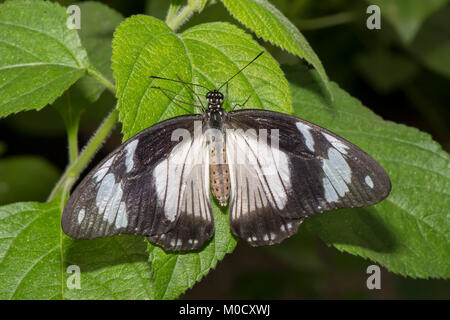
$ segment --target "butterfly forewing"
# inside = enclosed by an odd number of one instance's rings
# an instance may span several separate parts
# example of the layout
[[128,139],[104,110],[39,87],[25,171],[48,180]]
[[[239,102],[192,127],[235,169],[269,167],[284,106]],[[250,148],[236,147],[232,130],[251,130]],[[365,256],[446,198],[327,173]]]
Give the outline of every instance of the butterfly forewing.
[[194,123],[202,120],[202,115],[189,115],[174,118],[160,123],[145,130],[130,139],[111,154],[86,176],[72,194],[63,212],[62,225],[64,232],[71,237],[86,239],[122,234],[141,234],[149,237],[150,242],[160,245],[167,250],[187,250],[201,247],[213,234],[214,226],[209,193],[208,156],[202,135],[194,135]]
[[252,245],[260,245],[278,243],[295,233],[302,220],[309,215],[337,208],[369,206],[383,200],[389,193],[391,186],[388,176],[378,163],[356,146],[325,129],[295,117],[275,112],[259,110],[240,110],[227,114],[227,151],[231,177],[230,222],[233,233]]

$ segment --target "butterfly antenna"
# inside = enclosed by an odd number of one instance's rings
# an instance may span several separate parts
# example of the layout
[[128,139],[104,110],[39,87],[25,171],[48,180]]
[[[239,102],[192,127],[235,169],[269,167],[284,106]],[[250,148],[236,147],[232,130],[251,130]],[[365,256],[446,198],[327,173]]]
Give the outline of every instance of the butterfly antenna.
[[220,91],[220,89],[230,81],[236,76],[240,73],[251,64],[257,59],[265,52],[263,51],[262,51],[252,60],[248,63],[235,74],[219,87],[217,90]]
[[209,91],[211,91],[210,89],[204,86],[199,84],[191,83],[186,82],[179,77],[177,73],[178,80],[167,78],[156,76],[150,76],[150,78],[155,79],[165,80],[175,82],[184,84],[197,98],[200,103],[202,107],[203,112],[204,111],[206,110],[199,96],[198,95],[189,85],[198,86],[203,88]]
[[[197,86],[201,87],[209,91],[211,91],[210,89],[202,85],[193,83],[188,83],[180,79],[181,80],[178,80],[167,78],[156,76],[150,76],[150,78],[155,79],[165,80],[175,82]],[[177,76],[179,79],[178,75]]]

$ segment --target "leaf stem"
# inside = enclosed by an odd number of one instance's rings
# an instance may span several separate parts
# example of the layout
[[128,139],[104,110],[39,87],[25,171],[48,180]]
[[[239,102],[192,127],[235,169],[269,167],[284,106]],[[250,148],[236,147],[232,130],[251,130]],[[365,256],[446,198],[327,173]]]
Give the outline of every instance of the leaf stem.
[[88,68],[87,70],[87,74],[92,77],[94,78],[105,86],[109,91],[115,95],[116,94],[116,90],[114,84],[104,77],[103,75],[93,68]]
[[71,125],[67,130],[68,141],[69,153],[69,163],[71,164],[77,159],[79,150],[78,147],[78,123],[74,124],[76,125]]
[[167,24],[175,18],[177,12],[180,8],[181,6],[181,2],[176,2],[172,1],[170,4],[169,9],[168,9],[165,21],[166,23]]
[[[181,9],[178,8],[180,7],[175,4],[170,6],[166,20],[167,25],[174,31],[176,31],[180,26],[186,22],[199,7],[197,2],[195,1],[189,1],[187,5],[186,5]],[[173,12],[176,10],[176,13]]]
[[71,97],[70,96],[70,91],[67,91],[66,94],[68,108],[67,109],[68,112],[66,117],[63,117],[65,123],[68,141],[69,155],[69,164],[74,162],[78,156],[79,151],[78,146],[78,135],[79,119],[79,115],[74,115]]
[[[87,165],[114,127],[118,119],[118,112],[115,107],[97,130],[82,152],[79,155],[78,144],[78,120],[76,124],[68,124],[68,128],[67,132],[68,136],[69,154],[69,164],[64,173],[52,190],[49,196],[48,201],[55,199],[61,192],[64,199],[82,171]],[[114,85],[93,67],[87,68],[87,74],[101,83],[110,91],[115,95],[116,89]]]
[[118,112],[115,108],[103,122],[76,160],[71,163],[55,186],[50,195],[48,201],[52,200],[61,192],[65,190],[63,189],[69,190],[81,172],[87,165],[114,127],[118,119]]

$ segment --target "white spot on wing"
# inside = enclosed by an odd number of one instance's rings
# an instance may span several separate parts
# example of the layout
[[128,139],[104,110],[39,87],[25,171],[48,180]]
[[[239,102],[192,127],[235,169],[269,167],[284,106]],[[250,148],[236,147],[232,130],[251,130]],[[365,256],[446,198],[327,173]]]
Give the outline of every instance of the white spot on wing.
[[101,166],[93,177],[94,178],[96,179],[96,182],[98,182],[104,178],[110,167],[115,157],[116,156],[113,156]]
[[108,221],[108,223],[112,224],[116,218],[120,206],[123,193],[120,182],[119,182],[114,185],[112,193],[104,212],[103,218]]
[[322,159],[322,168],[325,174],[323,181],[324,193],[325,199],[329,202],[336,202],[339,198],[343,196],[349,191],[348,184],[351,180],[351,169],[346,161],[342,155],[337,150],[333,148],[329,148],[328,153],[328,159]]
[[310,130],[311,128],[305,124],[301,123],[302,122],[297,122],[296,125],[298,129],[302,134],[304,136],[306,145],[310,151],[314,152],[315,151],[314,146],[314,140],[311,134]]
[[[163,207],[165,216],[170,222],[175,220],[181,208],[187,207],[188,212],[185,214],[192,215],[201,216],[206,220],[210,220],[209,215],[209,207],[203,204],[200,197],[200,193],[203,188],[209,196],[209,173],[208,157],[209,155],[205,146],[205,140],[203,136],[201,138],[191,139],[186,139],[177,144],[167,158],[159,163],[155,168],[153,172],[153,176],[158,204],[158,206]],[[191,190],[191,183],[193,183],[193,190]]]
[[[271,206],[282,210],[285,206],[288,200],[288,196],[287,191],[291,190],[291,184],[289,166],[289,161],[287,155],[276,147],[267,143],[262,143],[255,133],[244,132],[243,130],[227,130],[227,159],[230,169],[230,175],[232,187],[231,198],[230,197],[232,219],[236,219],[255,208],[255,204],[265,206],[270,202]],[[258,199],[260,194],[263,199]]]
[[121,228],[125,228],[128,224],[128,219],[126,211],[126,207],[125,202],[121,201],[120,204],[117,215],[115,223],[115,227],[118,229]]
[[84,219],[85,215],[85,209],[83,208],[79,211],[78,216],[78,224],[81,224]]
[[162,160],[155,168],[153,174],[155,182],[155,186],[156,194],[158,200],[159,206],[163,206],[164,204],[164,199],[167,186],[167,174],[168,176],[167,169],[168,161],[166,160]]
[[138,140],[136,139],[128,144],[125,148],[126,152],[126,157],[125,162],[126,168],[126,172],[130,172],[132,169],[134,165],[134,161],[133,160],[135,152],[136,147],[138,143]]
[[115,183],[115,179],[113,174],[109,172],[109,174],[105,176],[102,180],[98,190],[97,192],[96,201],[96,205],[99,211],[99,213],[103,213],[107,205],[114,187]]
[[334,189],[328,177],[324,177],[322,181],[323,182],[324,192],[324,196],[327,202],[334,202],[338,201],[339,198]]
[[335,148],[340,152],[344,154],[347,154],[347,149],[350,148],[346,145],[341,141],[340,141],[334,137],[326,133],[322,133],[327,140],[331,143],[334,148]]
[[122,200],[123,192],[122,187],[120,181],[116,183],[114,175],[112,173],[108,173],[102,180],[98,189],[96,199],[96,205],[98,209],[98,213],[102,216],[104,220],[111,224],[115,222],[115,228],[123,228],[127,226],[128,222],[128,218],[126,212],[126,208],[125,204]]
[[370,176],[366,176],[365,179],[365,183],[371,188],[375,187],[374,186],[374,184]]

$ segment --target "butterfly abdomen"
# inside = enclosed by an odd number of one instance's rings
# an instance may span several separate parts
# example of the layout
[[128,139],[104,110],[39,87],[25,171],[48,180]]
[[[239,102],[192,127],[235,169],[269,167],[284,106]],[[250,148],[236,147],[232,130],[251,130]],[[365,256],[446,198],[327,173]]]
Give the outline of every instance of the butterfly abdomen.
[[228,164],[226,162],[225,144],[221,147],[213,143],[210,149],[210,179],[212,191],[214,196],[218,199],[221,206],[226,206],[230,193],[230,177]]

